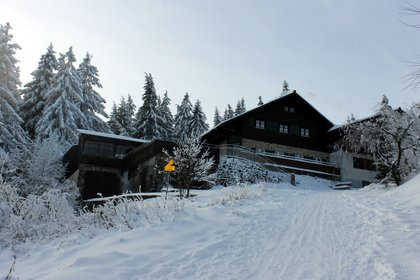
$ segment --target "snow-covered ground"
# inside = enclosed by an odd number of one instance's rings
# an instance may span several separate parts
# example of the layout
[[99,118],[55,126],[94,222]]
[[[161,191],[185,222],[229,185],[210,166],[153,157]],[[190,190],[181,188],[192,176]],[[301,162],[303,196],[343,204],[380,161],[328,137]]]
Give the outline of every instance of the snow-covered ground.
[[[128,231],[109,230],[89,239],[80,233],[39,244],[27,244],[19,246],[19,253],[12,276],[16,279],[323,279],[420,279],[420,175],[401,187],[386,189],[378,185],[359,190],[335,191],[328,187],[328,181],[298,176],[299,185],[295,187],[288,184],[274,184],[254,185],[240,189],[222,188],[199,192],[191,201],[186,201],[183,209],[171,222],[152,223],[148,226]],[[2,249],[0,256],[0,278],[6,276],[13,260],[12,249]]]

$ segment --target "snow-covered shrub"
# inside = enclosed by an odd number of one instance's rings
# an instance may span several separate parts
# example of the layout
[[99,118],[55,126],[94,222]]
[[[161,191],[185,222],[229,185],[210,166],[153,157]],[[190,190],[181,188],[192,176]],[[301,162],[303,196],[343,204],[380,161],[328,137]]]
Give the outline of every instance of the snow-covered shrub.
[[188,197],[190,189],[194,183],[197,184],[213,184],[216,178],[215,174],[211,172],[211,169],[214,164],[214,158],[210,157],[209,150],[204,150],[203,146],[198,138],[189,138],[175,146],[170,154],[167,150],[163,150],[168,159],[173,159],[177,168],[171,173],[171,182],[173,185],[181,190],[181,196],[183,193],[183,189],[187,190],[186,196]]
[[[0,171],[0,244],[6,246],[27,240],[40,240],[58,236],[72,231],[76,216],[74,212],[74,205],[77,198],[79,196],[77,187],[71,182],[67,182],[59,183],[52,178],[48,188],[40,194],[40,188],[32,188],[31,183],[28,179],[18,178],[16,169],[11,169],[10,160],[5,159],[8,164],[1,164]],[[48,180],[49,174],[44,173],[45,180]],[[21,191],[23,186],[26,186],[25,191]],[[28,173],[21,172],[21,176]],[[16,162],[23,162],[23,157],[21,160]],[[7,180],[2,176],[7,176]]]
[[66,197],[66,194],[57,189],[52,189],[40,195],[29,195],[24,197],[19,194],[17,188],[5,182],[0,182],[0,213],[1,215],[0,222],[1,227],[0,232],[0,242],[4,245],[11,245],[17,242],[22,242],[26,240],[41,240],[59,236],[65,233],[72,232],[76,217],[73,208],[69,203]]
[[259,164],[253,161],[240,158],[231,158],[223,157],[220,161],[216,174],[218,183],[227,186],[245,183],[271,182],[276,183],[281,180],[277,175],[270,171],[264,168]]
[[80,215],[78,223],[82,227],[92,226],[98,228],[108,229],[113,228],[121,230],[130,230],[137,227],[144,226],[174,220],[179,212],[183,210],[184,205],[182,201],[170,197],[166,198],[156,198],[144,200],[133,200],[124,197],[109,200],[103,204],[95,207],[90,211],[86,210]]
[[237,202],[241,200],[251,199],[255,199],[259,198],[263,195],[264,187],[260,184],[253,185],[239,184],[240,185],[230,186],[225,189],[221,191],[221,195],[213,200],[209,205],[215,205],[220,204],[224,205]]
[[28,142],[27,145],[18,147],[12,150],[5,161],[10,173],[7,179],[14,185],[19,188],[19,192],[25,196],[31,194],[39,195],[51,189],[61,185],[65,172],[65,168],[61,162],[62,154],[62,147],[58,146],[55,136],[44,140],[36,140],[32,142]]

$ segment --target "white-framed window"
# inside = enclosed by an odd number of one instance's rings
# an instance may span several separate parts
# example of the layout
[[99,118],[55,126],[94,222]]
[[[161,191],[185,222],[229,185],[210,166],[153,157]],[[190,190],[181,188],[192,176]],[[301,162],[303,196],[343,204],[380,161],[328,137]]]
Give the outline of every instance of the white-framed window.
[[256,125],[255,127],[259,129],[265,129],[265,121],[263,120],[256,120]]
[[289,132],[289,126],[286,124],[279,124],[279,132],[282,133],[288,134]]
[[308,128],[300,128],[300,135],[303,137],[308,137],[310,136],[310,132]]

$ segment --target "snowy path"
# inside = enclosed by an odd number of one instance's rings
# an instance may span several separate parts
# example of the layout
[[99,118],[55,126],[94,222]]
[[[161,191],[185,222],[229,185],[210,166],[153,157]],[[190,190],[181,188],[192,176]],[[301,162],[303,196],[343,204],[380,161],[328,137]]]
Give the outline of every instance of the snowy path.
[[[201,207],[187,207],[185,215],[176,222],[118,233],[106,233],[80,245],[59,247],[49,246],[42,247],[18,259],[14,276],[24,279],[131,279],[403,279],[417,279],[407,270],[396,269],[396,262],[389,256],[391,247],[398,245],[395,236],[385,234],[397,219],[390,211],[386,211],[379,197],[358,191],[332,191],[326,188],[304,190],[300,188],[270,186],[265,189],[263,197],[253,200],[246,200],[230,205],[203,206],[202,201],[193,202]],[[409,252],[408,256],[416,261],[420,258],[417,253]],[[7,254],[0,254],[0,263],[7,259]],[[9,266],[0,264],[0,270],[5,271]]]
[[344,192],[289,191],[270,190],[272,201],[260,201],[243,209],[233,210],[234,219],[226,227],[225,231],[210,233],[222,235],[221,239],[214,242],[200,244],[200,240],[211,240],[215,237],[196,239],[197,243],[193,244],[194,238],[190,240],[190,245],[195,251],[186,250],[186,254],[177,258],[163,260],[162,267],[178,268],[174,270],[169,269],[165,276],[155,272],[148,275],[152,279],[159,275],[164,279],[392,279],[394,275],[380,254],[380,239],[376,232],[375,226],[380,223],[380,216],[373,211],[359,205]]

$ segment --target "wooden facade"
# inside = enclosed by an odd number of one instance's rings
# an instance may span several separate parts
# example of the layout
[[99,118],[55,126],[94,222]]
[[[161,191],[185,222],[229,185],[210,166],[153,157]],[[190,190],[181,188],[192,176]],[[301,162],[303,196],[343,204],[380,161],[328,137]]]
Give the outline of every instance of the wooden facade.
[[332,151],[333,138],[328,132],[334,125],[298,94],[294,91],[233,118],[223,122],[211,130],[202,137],[205,142],[216,145],[235,145],[252,150],[256,153],[262,154],[278,164],[296,173],[318,174],[336,178],[339,174],[338,168],[331,163],[329,156]]
[[63,161],[67,166],[67,177],[75,181],[79,188],[83,199],[97,198],[101,194],[103,197],[121,194],[125,192],[138,192],[139,190],[147,192],[160,190],[159,185],[161,178],[154,168],[158,164],[163,165],[163,161],[162,148],[169,150],[176,144],[172,142],[160,140],[146,141],[128,137],[123,137],[116,135],[80,130],[80,136],[78,145],[72,147],[63,157]]

